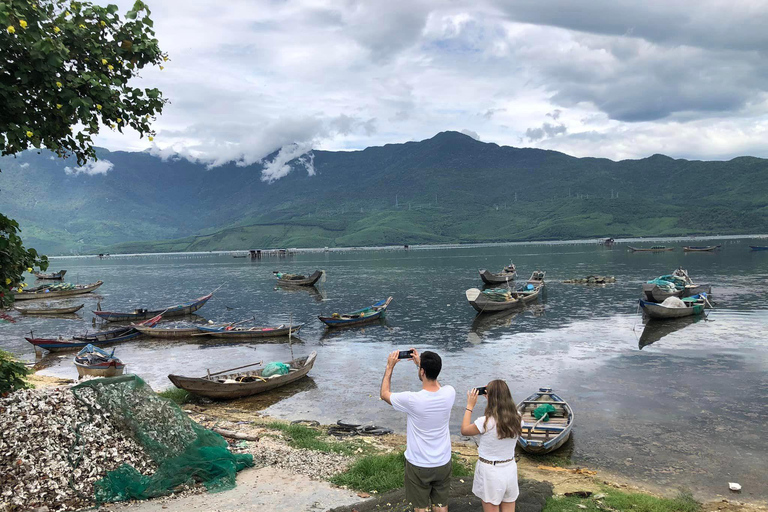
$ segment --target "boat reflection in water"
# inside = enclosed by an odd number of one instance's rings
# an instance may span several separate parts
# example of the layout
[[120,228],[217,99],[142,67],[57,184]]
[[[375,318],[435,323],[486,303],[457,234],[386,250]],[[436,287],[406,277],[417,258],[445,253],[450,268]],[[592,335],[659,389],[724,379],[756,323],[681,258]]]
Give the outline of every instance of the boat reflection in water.
[[660,320],[654,319],[647,319],[642,333],[639,339],[639,350],[660,340],[666,336],[697,322],[705,320],[705,316],[688,316],[674,319],[664,319]]
[[322,289],[320,290],[314,286],[309,287],[301,286],[297,287],[291,286],[278,286],[274,286],[274,290],[283,293],[291,293],[295,294],[308,295],[318,302],[321,302],[327,298],[326,290]]

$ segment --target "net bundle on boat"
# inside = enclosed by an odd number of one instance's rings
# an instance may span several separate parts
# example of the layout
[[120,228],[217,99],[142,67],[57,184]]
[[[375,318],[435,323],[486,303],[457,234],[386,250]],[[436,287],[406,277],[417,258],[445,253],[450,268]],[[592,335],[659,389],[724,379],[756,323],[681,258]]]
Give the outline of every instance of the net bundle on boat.
[[482,291],[483,294],[488,300],[496,302],[507,302],[512,300],[512,295],[510,290],[502,288],[498,288],[496,289],[490,289]]
[[[253,465],[252,454],[231,454],[223,437],[202,427],[193,421],[173,402],[159,396],[141,379],[133,374],[119,377],[89,380],[72,388],[74,396],[88,407],[92,415],[108,415],[114,427],[130,435],[157,465],[157,471],[150,476],[142,474],[131,465],[125,464],[95,483],[95,502],[101,503],[134,499],[146,499],[168,494],[181,484],[201,482],[211,493],[235,488],[236,472]],[[77,466],[77,460],[73,460],[73,466]]]

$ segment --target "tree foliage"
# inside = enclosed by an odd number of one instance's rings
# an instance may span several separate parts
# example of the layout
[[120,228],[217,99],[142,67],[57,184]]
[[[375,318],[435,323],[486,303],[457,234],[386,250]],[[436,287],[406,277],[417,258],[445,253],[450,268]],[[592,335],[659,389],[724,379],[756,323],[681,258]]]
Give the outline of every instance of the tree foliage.
[[5,396],[6,394],[19,389],[28,388],[32,386],[24,379],[30,372],[23,363],[17,361],[10,353],[0,350],[0,396]]
[[129,82],[146,66],[162,64],[168,57],[159,49],[148,7],[140,0],[136,1],[133,8],[121,19],[116,5],[100,6],[85,2],[66,0],[0,0],[0,138],[0,152],[4,155],[14,154],[29,148],[45,147],[54,151],[60,156],[75,155],[81,165],[89,158],[95,158],[92,141],[102,125],[121,132],[129,126],[144,136],[153,135],[150,122],[161,111],[166,101],[158,89],[133,87]]
[[21,239],[18,234],[19,226],[17,222],[0,214],[0,306],[6,306],[13,301],[12,288],[19,288],[23,286],[23,272],[38,267],[42,270],[48,269],[48,260],[46,256],[38,256],[36,249],[25,249]]

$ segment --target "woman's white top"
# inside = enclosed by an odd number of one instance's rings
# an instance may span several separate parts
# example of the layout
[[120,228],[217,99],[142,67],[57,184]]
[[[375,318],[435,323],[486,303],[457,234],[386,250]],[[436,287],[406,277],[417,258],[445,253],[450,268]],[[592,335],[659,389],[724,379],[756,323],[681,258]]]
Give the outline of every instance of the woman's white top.
[[492,461],[500,461],[514,459],[517,437],[501,439],[498,438],[495,421],[492,417],[488,419],[487,426],[487,430],[484,425],[486,417],[482,415],[473,422],[481,433],[478,444],[478,455],[484,459]]

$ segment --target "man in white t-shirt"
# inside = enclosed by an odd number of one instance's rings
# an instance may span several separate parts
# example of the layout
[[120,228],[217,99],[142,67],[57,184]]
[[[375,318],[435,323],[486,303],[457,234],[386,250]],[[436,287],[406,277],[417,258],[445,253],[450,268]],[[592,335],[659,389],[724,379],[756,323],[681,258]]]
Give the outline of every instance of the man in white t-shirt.
[[447,512],[451,471],[451,444],[449,428],[450,413],[455,399],[455,389],[450,386],[442,386],[436,381],[442,366],[441,357],[434,352],[426,351],[421,355],[414,349],[410,349],[412,353],[411,358],[418,368],[418,376],[422,383],[422,391],[394,393],[390,391],[393,370],[398,361],[399,351],[394,351],[389,355],[380,393],[381,399],[392,405],[396,410],[407,413],[407,441],[405,475],[406,498],[414,507],[415,512],[426,512],[431,504],[433,512]]

